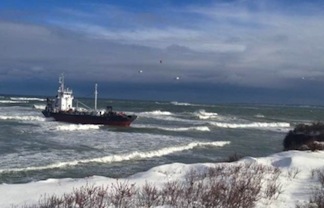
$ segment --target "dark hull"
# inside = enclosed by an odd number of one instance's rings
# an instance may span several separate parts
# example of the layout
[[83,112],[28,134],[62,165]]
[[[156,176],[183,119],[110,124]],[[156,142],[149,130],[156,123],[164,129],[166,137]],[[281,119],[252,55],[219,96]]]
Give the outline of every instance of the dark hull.
[[83,114],[79,114],[64,112],[52,112],[44,110],[42,112],[45,117],[51,117],[58,121],[77,124],[95,124],[102,125],[123,126],[130,126],[130,125],[137,117],[138,116],[132,115],[127,115],[111,114],[99,116],[97,115]]

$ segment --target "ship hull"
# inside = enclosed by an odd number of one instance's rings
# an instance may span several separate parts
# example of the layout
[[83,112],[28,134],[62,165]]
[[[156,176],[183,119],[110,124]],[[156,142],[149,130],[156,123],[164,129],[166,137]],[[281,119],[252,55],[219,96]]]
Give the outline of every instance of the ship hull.
[[44,110],[42,112],[45,117],[51,117],[58,121],[77,124],[92,124],[101,125],[122,126],[126,126],[124,127],[130,126],[130,125],[137,117],[138,116],[132,115],[121,115],[117,114],[105,115],[100,115],[81,114],[77,114],[65,112],[52,112]]

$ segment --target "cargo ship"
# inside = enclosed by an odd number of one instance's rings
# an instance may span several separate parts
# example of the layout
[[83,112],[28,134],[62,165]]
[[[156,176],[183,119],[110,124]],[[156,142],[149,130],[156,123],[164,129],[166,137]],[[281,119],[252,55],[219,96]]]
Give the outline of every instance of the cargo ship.
[[[128,115],[122,112],[117,112],[113,111],[112,106],[108,106],[103,110],[97,110],[97,94],[98,96],[97,88],[97,84],[95,84],[95,99],[94,110],[81,102],[77,100],[76,101],[77,104],[75,108],[73,105],[74,98],[72,89],[65,88],[64,81],[64,75],[62,74],[59,79],[59,84],[60,84],[56,98],[52,99],[47,98],[47,102],[46,107],[42,112],[45,117],[50,117],[57,121],[78,124],[93,124],[102,125],[123,126],[127,127],[138,117],[135,115]],[[79,105],[84,106],[80,108]]]

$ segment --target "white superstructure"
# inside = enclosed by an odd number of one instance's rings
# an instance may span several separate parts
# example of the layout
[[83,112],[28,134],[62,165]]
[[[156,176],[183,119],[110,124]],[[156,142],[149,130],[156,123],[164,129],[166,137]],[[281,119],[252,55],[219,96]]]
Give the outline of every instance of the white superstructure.
[[55,109],[59,111],[65,111],[74,110],[73,103],[73,99],[74,99],[73,95],[73,91],[68,88],[65,89],[64,86],[64,75],[62,74],[59,79],[60,86],[59,87],[57,96],[55,100]]

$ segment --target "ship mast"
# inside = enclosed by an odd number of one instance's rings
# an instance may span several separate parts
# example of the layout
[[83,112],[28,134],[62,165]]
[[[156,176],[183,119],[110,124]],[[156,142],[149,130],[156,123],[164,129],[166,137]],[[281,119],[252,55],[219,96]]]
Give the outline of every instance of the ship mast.
[[59,83],[61,84],[58,93],[59,91],[59,94],[61,97],[64,91],[64,76],[63,72],[59,78]]
[[95,107],[94,105],[95,111],[97,111],[97,97],[98,93],[97,88],[97,82],[95,85]]

